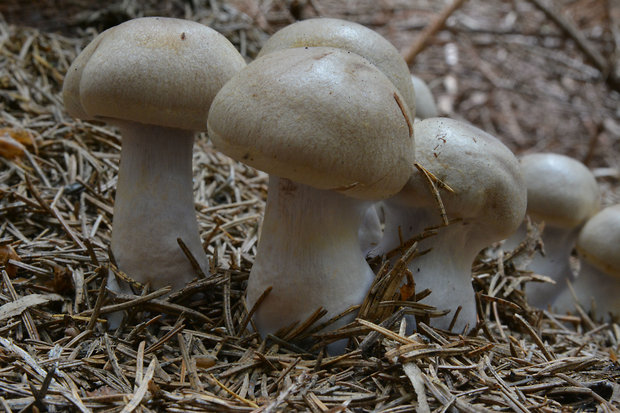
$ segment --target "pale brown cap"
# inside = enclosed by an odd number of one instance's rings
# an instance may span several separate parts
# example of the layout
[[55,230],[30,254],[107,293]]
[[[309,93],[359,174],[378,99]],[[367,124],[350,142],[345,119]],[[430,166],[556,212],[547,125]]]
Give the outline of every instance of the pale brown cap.
[[528,203],[527,212],[533,219],[545,221],[547,225],[563,228],[575,228],[582,224],[599,209],[600,201],[600,195],[598,185],[592,172],[583,164],[575,159],[564,155],[552,153],[536,153],[521,157],[520,162],[528,193]]
[[286,49],[267,54],[255,60],[231,79],[217,95],[212,105],[208,120],[208,133],[216,147],[225,154],[275,176],[285,178],[320,189],[333,189],[358,198],[376,199],[394,194],[403,186],[412,171],[414,142],[411,132],[411,119],[407,118],[400,93],[382,72],[362,57],[340,49],[323,47]]
[[602,210],[587,221],[580,233],[577,243],[577,249],[580,255],[592,265],[601,271],[612,276],[620,277],[620,204],[616,204]]
[[228,79],[245,65],[244,59],[235,48],[223,35],[204,25],[187,20],[159,17],[148,17],[131,20],[104,31],[91,42],[76,59],[68,70],[63,87],[63,99],[68,113],[76,118],[105,120],[118,119],[168,127],[199,131],[207,129],[205,123],[211,102],[218,91]]
[[[495,137],[467,123],[447,118],[431,118],[414,123],[414,130],[416,141],[416,161],[433,175],[452,189],[453,193],[443,189],[439,190],[447,215],[448,219],[460,218],[463,225],[468,225],[472,234],[477,234],[487,242],[499,241],[510,235],[522,222],[526,209],[526,189],[520,172],[518,160],[510,150]],[[407,184],[394,200],[399,203],[416,207],[437,208],[437,203],[430,190],[428,181],[422,173],[416,171]],[[437,215],[439,223],[439,209]]]
[[376,32],[360,24],[344,20],[332,18],[314,18],[297,22],[283,28],[270,37],[259,53],[259,57],[271,52],[285,48],[308,47],[334,47],[353,52],[367,59],[381,70],[396,87],[400,92],[411,112],[411,117],[415,117],[415,104],[414,89],[411,83],[410,74],[407,63],[397,49],[386,39]]

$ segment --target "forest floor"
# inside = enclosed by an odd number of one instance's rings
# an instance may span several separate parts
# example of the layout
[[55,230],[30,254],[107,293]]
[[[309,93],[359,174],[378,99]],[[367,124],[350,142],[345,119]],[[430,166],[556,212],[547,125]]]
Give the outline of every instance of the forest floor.
[[[198,279],[183,292],[166,296],[166,289],[126,297],[104,290],[110,261],[108,249],[121,141],[119,132],[102,124],[72,119],[64,110],[60,93],[64,74],[75,57],[98,32],[134,17],[158,15],[196,20],[222,32],[250,62],[272,33],[302,17],[336,17],[359,22],[381,33],[405,54],[426,39],[410,62],[410,71],[428,81],[442,116],[465,120],[498,137],[517,154],[546,151],[562,153],[579,159],[592,168],[603,192],[603,205],[620,203],[620,7],[609,0],[561,0],[465,1],[435,34],[424,31],[450,3],[425,0],[230,0],[111,1],[104,7],[90,0],[5,0],[0,5],[0,158],[0,405],[5,411],[310,411],[314,412],[377,411],[549,412],[574,410],[616,412],[620,409],[620,327],[578,309],[572,314],[554,314],[529,307],[521,287],[537,277],[514,266],[514,260],[535,252],[535,241],[495,259],[482,253],[473,267],[473,282],[478,295],[480,322],[469,336],[432,329],[425,322],[435,312],[412,299],[403,309],[418,316],[418,331],[412,336],[403,335],[394,288],[403,276],[402,267],[380,273],[384,288],[374,292],[362,317],[336,333],[323,334],[308,328],[262,339],[250,329],[243,294],[254,256],[267,188],[267,175],[217,153],[205,135],[197,137],[194,154],[195,202],[205,250],[211,261],[212,276]],[[348,351],[342,356],[328,356],[323,349],[327,341],[348,337]],[[107,330],[104,315],[122,309],[130,313],[118,330]],[[313,348],[300,348],[303,337],[317,340]]]

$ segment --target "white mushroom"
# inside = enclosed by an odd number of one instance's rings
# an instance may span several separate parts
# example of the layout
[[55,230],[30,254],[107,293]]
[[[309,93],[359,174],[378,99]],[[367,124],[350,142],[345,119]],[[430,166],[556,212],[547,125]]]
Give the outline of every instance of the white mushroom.
[[383,224],[382,220],[383,214],[383,207],[380,201],[370,206],[365,212],[358,230],[358,234],[359,242],[362,252],[366,256],[378,246],[383,236]]
[[[327,312],[325,320],[361,303],[374,277],[359,247],[357,228],[371,200],[388,196],[396,192],[404,185],[412,170],[413,141],[410,120],[400,94],[384,74],[362,57],[336,48],[311,47],[286,49],[264,55],[250,64],[225,85],[214,100],[208,120],[209,134],[216,147],[224,153],[270,174],[268,196],[256,258],[248,281],[247,300],[251,308],[268,287],[274,288],[256,310],[255,319],[260,334],[266,335],[298,321],[302,322],[322,306]],[[343,342],[329,347],[330,352],[342,351]],[[342,325],[348,318],[331,327]]]
[[[577,299],[586,311],[596,309],[597,313],[610,321],[618,321],[620,314],[620,203],[604,209],[588,220],[581,230],[576,245],[581,263],[581,267],[578,277],[571,283]],[[564,289],[552,306],[559,312],[564,312],[574,309],[574,299],[569,289]]]
[[438,116],[438,111],[435,100],[429,87],[425,81],[417,76],[411,74],[411,80],[414,87],[415,95],[416,117],[422,120]]
[[422,172],[415,172],[401,192],[383,202],[385,213],[385,234],[374,254],[384,254],[399,247],[401,240],[406,241],[422,233],[429,227],[439,227],[437,234],[419,242],[418,250],[429,252],[410,261],[409,265],[418,291],[430,288],[431,294],[422,301],[442,310],[447,309],[452,310],[448,315],[431,319],[431,325],[445,329],[449,327],[457,308],[462,307],[453,329],[459,333],[476,325],[475,293],[472,286],[471,267],[477,254],[484,248],[512,233],[523,220],[526,206],[526,194],[517,159],[510,150],[494,137],[471,125],[446,118],[431,118],[414,123],[414,134],[416,138],[416,159],[418,163],[454,191],[439,190],[450,225],[442,227],[442,220],[437,203],[429,188],[429,183]]
[[[119,128],[123,137],[121,161],[115,200],[111,249],[120,269],[138,282],[149,283],[156,289],[169,284],[175,289],[180,289],[195,276],[195,272],[177,242],[178,237],[184,242],[204,273],[208,272],[207,260],[199,236],[192,191],[192,151],[194,132],[206,130],[205,122],[212,99],[227,80],[245,65],[243,58],[225,37],[205,25],[185,20],[155,17],[131,20],[103,32],[86,47],[69,68],[63,87],[63,98],[67,110],[72,116],[83,119],[104,121]],[[127,291],[128,286],[116,285],[116,279],[110,278],[110,284],[113,289]]]
[[[528,283],[525,290],[528,302],[532,305],[544,309],[553,302],[561,291],[566,287],[566,281],[574,277],[570,263],[570,256],[582,225],[599,209],[600,199],[598,185],[592,172],[580,162],[568,156],[551,153],[537,153],[520,157],[520,166],[527,189],[528,198],[527,213],[534,222],[544,222],[544,229],[541,236],[545,255],[536,254],[527,268],[535,273],[550,277],[556,283]],[[518,231],[506,241],[505,248],[511,249],[525,238],[525,224],[522,224]]]
[[[335,18],[314,18],[296,22],[281,29],[268,39],[259,53],[259,57],[275,51],[289,48],[308,47],[334,47],[355,53],[367,59],[386,75],[399,91],[406,105],[410,110],[410,119],[414,120],[417,101],[407,63],[397,49],[386,39],[376,32],[360,24]],[[383,232],[378,213],[381,205],[371,205],[366,211],[359,229],[359,240],[361,249],[365,255],[380,242]]]
[[283,28],[272,35],[264,45],[259,53],[259,57],[275,51],[288,48],[309,47],[335,47],[355,53],[367,59],[386,75],[389,80],[396,86],[410,111],[411,119],[415,118],[415,103],[414,90],[407,64],[398,50],[386,39],[376,32],[360,24],[344,20],[332,18],[313,18],[294,23]]

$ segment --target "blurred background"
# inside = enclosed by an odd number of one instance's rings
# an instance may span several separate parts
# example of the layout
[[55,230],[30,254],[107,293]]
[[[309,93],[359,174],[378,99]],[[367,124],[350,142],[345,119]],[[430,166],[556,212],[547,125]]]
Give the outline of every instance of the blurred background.
[[[549,151],[571,155],[592,167],[605,190],[605,204],[620,202],[618,187],[620,159],[620,3],[616,0],[506,0],[500,1],[466,0],[450,16],[441,30],[429,37],[425,47],[410,63],[411,71],[426,80],[435,96],[441,114],[470,122],[498,137],[517,153]],[[404,52],[411,48],[426,28],[453,1],[407,0],[224,0],[112,1],[102,7],[101,2],[88,0],[2,0],[0,11],[7,23],[89,40],[98,32],[132,18],[155,15],[186,18],[202,22],[224,33],[249,60],[253,59],[264,41],[275,31],[299,19],[321,16],[337,17],[358,22],[378,31]]]

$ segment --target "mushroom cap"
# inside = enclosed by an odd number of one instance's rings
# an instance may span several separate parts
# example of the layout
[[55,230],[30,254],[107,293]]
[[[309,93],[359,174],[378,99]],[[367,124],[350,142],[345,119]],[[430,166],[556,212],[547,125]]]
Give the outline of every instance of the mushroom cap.
[[286,49],[263,55],[238,73],[223,87],[214,100],[208,119],[208,133],[214,144],[219,150],[235,159],[271,174],[320,189],[333,189],[353,197],[364,199],[378,199],[395,193],[404,185],[413,168],[414,144],[411,127],[411,119],[407,117],[400,93],[383,73],[362,56],[340,49],[324,47]]
[[620,204],[616,204],[602,210],[587,221],[581,230],[578,238],[576,248],[581,257],[585,259],[592,265],[606,274],[620,278]]
[[575,228],[582,224],[598,210],[600,203],[600,195],[598,186],[595,178],[591,171],[582,163],[568,156],[551,153],[536,153],[521,157],[520,161],[522,173],[527,187],[528,199],[527,213],[534,219],[544,221],[548,225],[563,228]]
[[432,93],[427,83],[422,79],[414,75],[411,75],[411,80],[414,87],[415,94],[416,116],[421,119],[425,119],[439,116],[438,115],[438,110]]
[[[447,118],[431,118],[414,123],[414,134],[416,138],[416,161],[454,191],[454,194],[444,189],[438,189],[449,219],[461,218],[462,224],[468,226],[470,232],[480,234],[486,242],[494,242],[505,238],[517,229],[524,217],[526,209],[526,189],[520,172],[518,160],[508,148],[493,136],[467,123]],[[416,171],[400,193],[394,198],[394,202],[414,207],[433,208],[437,209],[437,224],[440,216],[436,201],[430,190],[428,181],[421,172]]]
[[367,59],[381,70],[399,90],[411,112],[411,118],[415,117],[416,105],[413,85],[411,84],[409,68],[399,51],[386,39],[375,31],[360,24],[344,20],[332,18],[313,18],[294,23],[283,28],[272,35],[264,45],[259,53],[259,57],[271,52],[287,48],[308,47],[331,47],[340,48],[357,54]]
[[159,17],[148,17],[131,20],[102,32],[80,53],[67,72],[63,87],[63,99],[68,113],[76,118],[105,120],[117,119],[174,128],[201,131],[206,129],[205,123],[211,102],[224,83],[236,72],[245,66],[245,61],[236,49],[223,35],[204,25],[187,20]]

